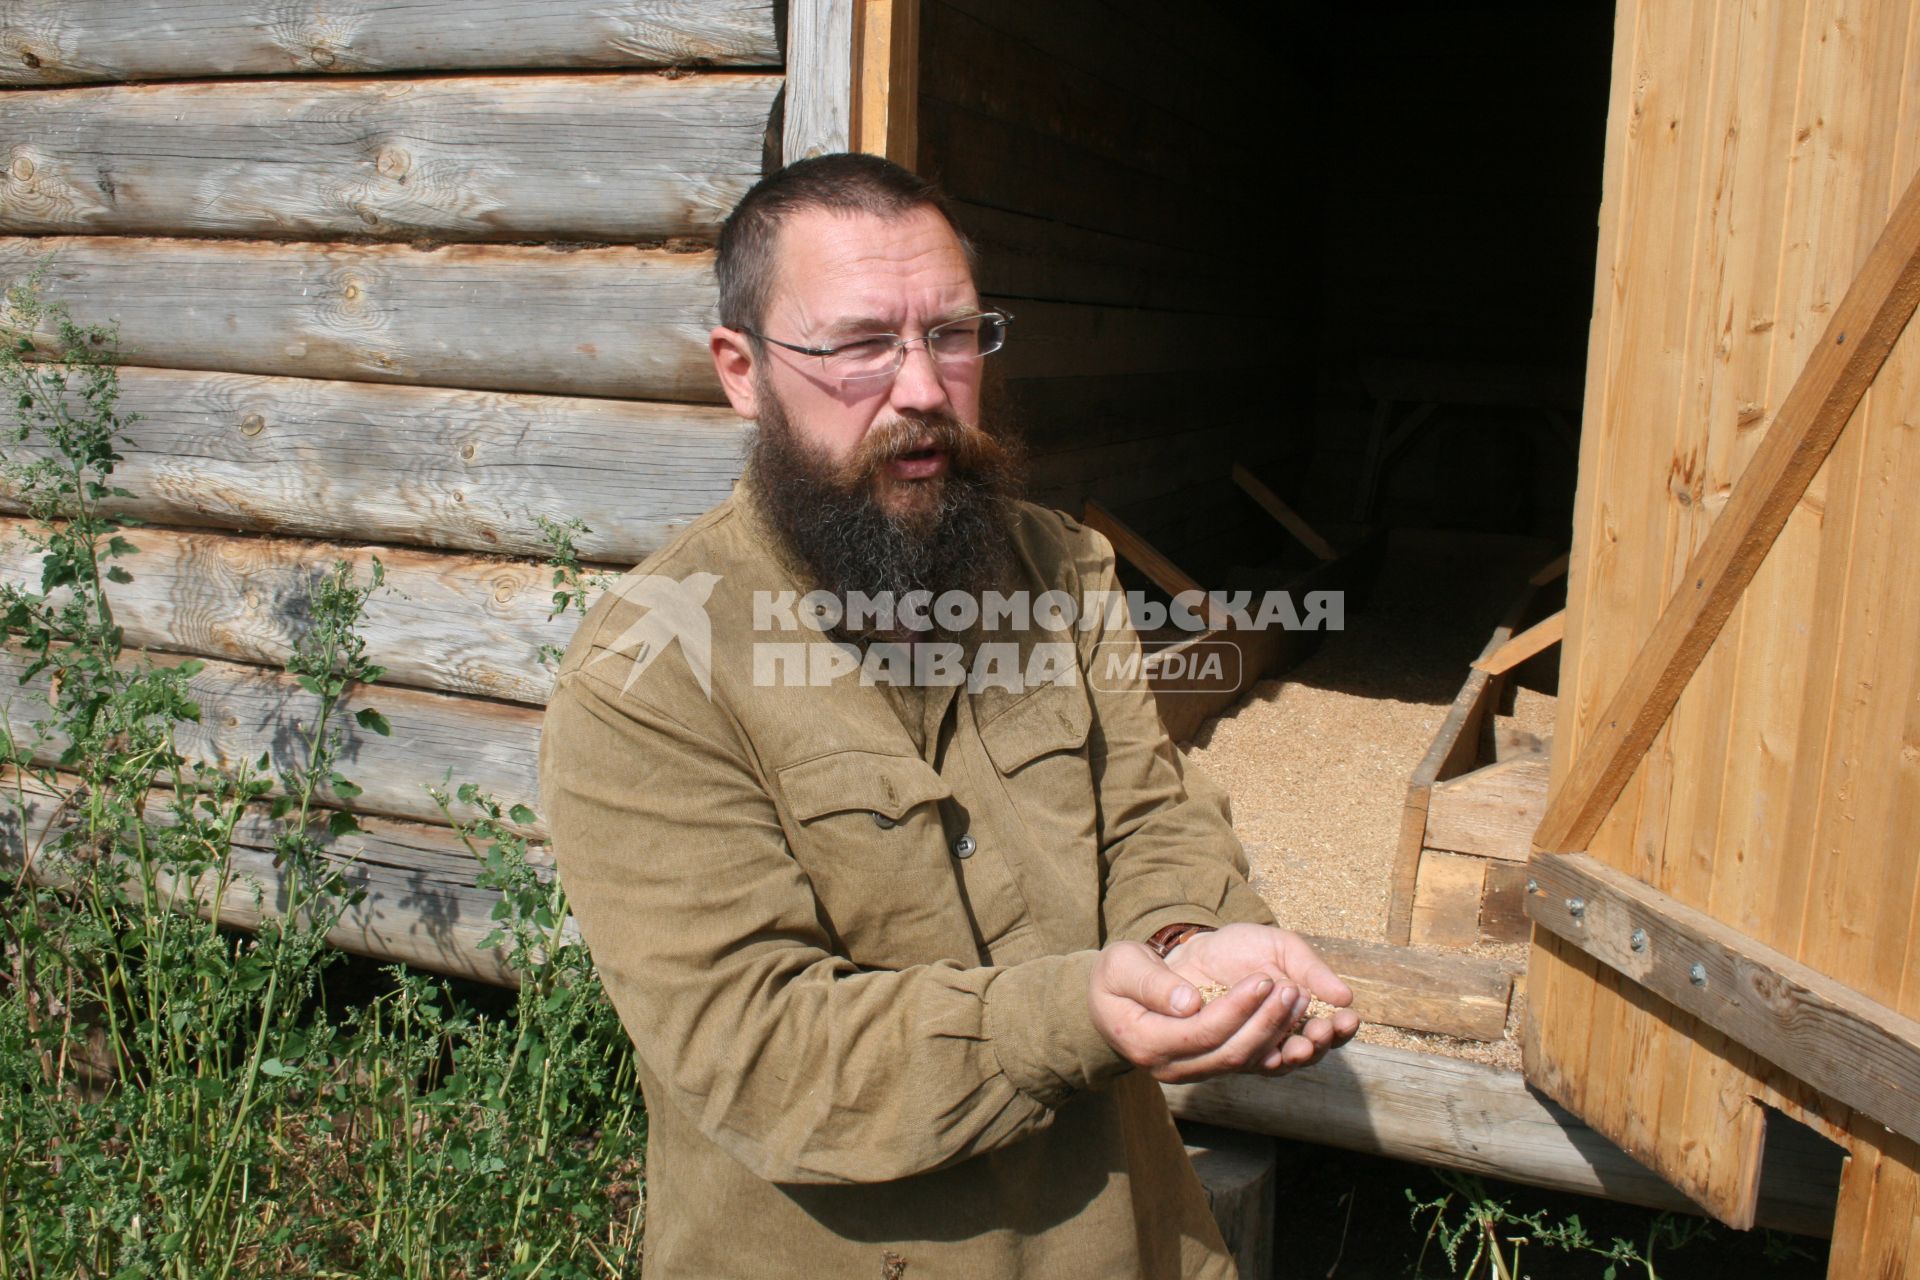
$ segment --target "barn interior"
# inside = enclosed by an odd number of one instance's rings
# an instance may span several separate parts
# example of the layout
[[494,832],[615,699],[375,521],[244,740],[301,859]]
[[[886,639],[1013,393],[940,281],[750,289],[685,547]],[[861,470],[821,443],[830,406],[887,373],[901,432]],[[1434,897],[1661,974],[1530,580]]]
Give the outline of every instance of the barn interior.
[[[1091,495],[1204,582],[1239,559],[1272,522],[1230,480],[1232,462],[1252,468],[1316,527],[1366,523],[1544,537],[1565,543],[1570,517],[1611,51],[1611,5],[1558,5],[1191,6],[1192,19],[1166,25],[1147,4],[1022,6],[997,0],[928,0],[922,15],[920,163],[955,195],[984,254],[985,288],[1010,307],[1033,303],[1047,316],[1042,351],[1009,352],[1016,402],[1033,444],[1035,494],[1072,511]],[[1057,306],[1096,310],[1071,332],[1051,322]],[[1222,45],[1254,54],[1225,70]]]
[[[1522,807],[1543,801],[1556,669],[1552,646],[1450,717],[1477,654],[1558,610],[1564,585],[1528,581],[1566,549],[1570,534],[1612,50],[1612,5],[1591,0],[1571,4],[1191,5],[1177,24],[1138,0],[1022,5],[1000,0],[929,0],[920,10],[919,166],[944,184],[981,251],[984,292],[1018,316],[1004,367],[1012,410],[1029,437],[1033,497],[1096,521],[1121,550],[1126,583],[1160,599],[1184,582],[1206,589],[1328,588],[1344,592],[1343,629],[1246,647],[1225,679],[1241,697],[1161,694],[1171,729],[1228,781],[1259,875],[1322,887],[1276,893],[1313,932],[1493,949],[1516,971],[1526,926],[1512,893],[1520,860],[1455,866],[1452,917],[1412,911],[1424,842],[1401,831],[1407,789],[1500,763],[1520,779]],[[1435,778],[1414,779],[1433,750],[1444,756]]]

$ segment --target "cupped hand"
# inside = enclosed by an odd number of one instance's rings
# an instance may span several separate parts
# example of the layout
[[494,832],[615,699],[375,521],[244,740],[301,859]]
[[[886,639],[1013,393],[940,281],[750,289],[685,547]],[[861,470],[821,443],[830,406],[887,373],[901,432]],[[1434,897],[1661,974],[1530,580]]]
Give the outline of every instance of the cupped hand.
[[[1354,998],[1350,987],[1331,970],[1303,938],[1287,929],[1249,924],[1231,924],[1211,932],[1197,934],[1171,951],[1166,962],[1171,971],[1196,987],[1238,987],[1254,975],[1269,978],[1279,987],[1294,989],[1296,998],[1282,1032],[1247,1069],[1277,1075],[1317,1061],[1328,1051],[1351,1040],[1361,1021],[1348,1007]],[[1310,997],[1336,1007],[1329,1016],[1307,1017]]]
[[1266,972],[1249,972],[1224,995],[1205,1004],[1196,988],[1140,942],[1115,942],[1103,950],[1089,981],[1089,1007],[1101,1035],[1125,1058],[1164,1083],[1188,1083],[1246,1070],[1272,1070],[1262,1064],[1286,1039],[1305,998],[1292,982],[1278,981]]

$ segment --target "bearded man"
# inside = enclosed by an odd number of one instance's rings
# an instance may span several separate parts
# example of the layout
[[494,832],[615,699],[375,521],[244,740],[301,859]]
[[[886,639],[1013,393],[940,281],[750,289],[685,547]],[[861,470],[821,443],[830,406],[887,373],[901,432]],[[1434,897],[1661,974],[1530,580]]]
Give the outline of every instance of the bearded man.
[[799,162],[761,181],[729,217],[719,245],[720,317],[710,348],[729,402],[758,426],[735,494],[604,593],[569,646],[545,720],[540,779],[560,873],[581,929],[636,1048],[649,1123],[647,1277],[1213,1278],[1234,1272],[1156,1083],[1306,1066],[1355,1031],[1351,1012],[1304,1019],[1309,995],[1344,1006],[1351,993],[1251,890],[1221,795],[1181,761],[1137,672],[1115,683],[1088,679],[1096,650],[1138,651],[1124,612],[966,608],[969,600],[1118,599],[1111,546],[1066,516],[1017,499],[1019,446],[982,408],[985,363],[1007,338],[1011,318],[979,299],[968,248],[934,187],[875,157],[831,156]]

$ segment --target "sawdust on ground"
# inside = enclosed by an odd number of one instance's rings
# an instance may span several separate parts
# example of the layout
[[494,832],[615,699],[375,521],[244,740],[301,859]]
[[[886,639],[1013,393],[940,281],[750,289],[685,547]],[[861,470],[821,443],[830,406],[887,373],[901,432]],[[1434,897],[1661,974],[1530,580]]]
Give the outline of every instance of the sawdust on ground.
[[[1303,932],[1367,940],[1384,940],[1392,872],[1409,780],[1433,740],[1475,657],[1553,548],[1541,540],[1396,530],[1367,607],[1349,610],[1344,631],[1330,638],[1318,653],[1277,679],[1261,682],[1241,703],[1199,729],[1189,757],[1227,788],[1237,830],[1249,854],[1254,883],[1284,926]],[[1363,1028],[1360,1039],[1518,1069],[1517,1021],[1522,1002],[1516,993],[1505,1041],[1489,1044],[1374,1025]],[[1551,738],[1554,698],[1520,689],[1511,716],[1499,717],[1499,727]],[[1473,951],[1524,966],[1524,945],[1480,946]]]

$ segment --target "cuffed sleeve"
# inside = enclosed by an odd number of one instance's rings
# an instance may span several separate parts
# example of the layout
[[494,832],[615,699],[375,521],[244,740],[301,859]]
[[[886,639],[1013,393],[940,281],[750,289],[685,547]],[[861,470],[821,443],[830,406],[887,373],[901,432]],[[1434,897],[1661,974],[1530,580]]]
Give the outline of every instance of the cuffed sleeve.
[[[1102,670],[1134,672],[1131,681],[1088,681],[1095,712],[1090,751],[1097,791],[1104,883],[1102,914],[1108,938],[1143,940],[1170,922],[1274,924],[1272,912],[1247,882],[1249,864],[1231,825],[1227,798],[1218,785],[1186,761],[1166,733],[1142,665],[1124,660],[1141,646],[1123,610],[1108,618],[1101,610],[1098,623],[1082,634],[1090,668],[1093,654],[1101,654]],[[1083,592],[1105,599],[1120,591],[1111,545],[1096,532],[1074,524]]]
[[1099,1086],[1127,1068],[1093,1026],[1086,996],[1093,951],[996,968],[942,962],[889,971],[863,970],[835,952],[806,876],[790,854],[769,786],[718,704],[692,726],[589,672],[563,673],[547,710],[541,750],[541,788],[561,878],[604,983],[649,1070],[706,1136],[758,1176],[774,1182],[835,1184],[892,1181],[1009,1144],[1052,1124],[1053,1108],[1075,1090]]

